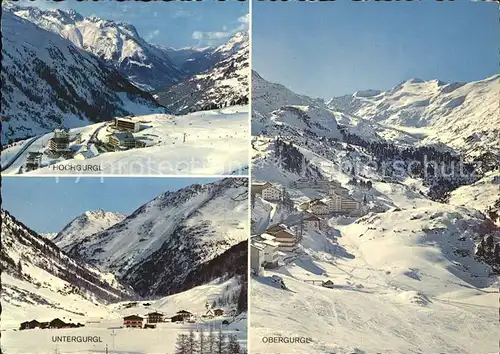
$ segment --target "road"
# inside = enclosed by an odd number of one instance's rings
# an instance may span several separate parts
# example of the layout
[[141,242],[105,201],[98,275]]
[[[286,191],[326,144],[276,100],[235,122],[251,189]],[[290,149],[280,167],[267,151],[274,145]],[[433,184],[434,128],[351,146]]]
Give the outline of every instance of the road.
[[35,141],[41,137],[41,134],[40,136],[36,136],[32,138],[27,142],[24,145],[8,163],[1,167],[1,172],[2,172],[7,169],[28,149]]

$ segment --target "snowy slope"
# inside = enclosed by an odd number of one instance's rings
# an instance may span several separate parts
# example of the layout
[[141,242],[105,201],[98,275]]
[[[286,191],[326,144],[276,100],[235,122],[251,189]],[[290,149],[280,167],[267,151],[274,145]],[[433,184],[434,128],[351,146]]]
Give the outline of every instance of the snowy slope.
[[70,254],[80,257],[104,270],[111,271],[135,287],[137,292],[148,295],[157,294],[166,294],[181,286],[190,271],[220,255],[231,247],[247,239],[249,231],[247,217],[248,208],[247,199],[248,183],[246,179],[236,178],[228,178],[223,180],[202,185],[195,184],[175,192],[166,192],[142,206],[122,221],[104,231],[94,234],[67,248]]
[[197,111],[244,104],[248,104],[249,84],[249,43],[248,34],[244,32],[238,32],[223,46],[216,49],[213,55],[218,55],[221,59],[212,67],[198,74],[193,76],[178,84],[171,87],[166,92],[157,92],[154,97],[163,105],[173,112],[180,114]]
[[92,122],[108,120],[115,116],[140,113],[147,109],[151,112],[164,112],[150,95],[140,90],[125,79],[115,70],[107,66],[97,58],[74,46],[71,42],[41,28],[5,10],[2,17],[3,48],[2,75],[2,140],[37,135],[52,129],[64,127],[71,128],[83,126]]
[[[266,271],[265,276],[253,278],[251,283],[252,329],[251,338],[255,352],[274,352],[307,353],[316,352],[355,353],[434,353],[441,352],[464,353],[494,353],[497,346],[496,340],[484,334],[492,332],[497,324],[497,295],[498,277],[489,276],[489,266],[474,259],[474,238],[484,232],[482,226],[484,221],[478,213],[464,208],[445,207],[436,202],[436,206],[368,215],[354,223],[342,226],[333,218],[331,224],[340,230],[340,237],[333,241],[321,233],[309,232],[304,238],[301,255],[276,271]],[[259,338],[270,335],[312,338],[312,343],[292,345],[263,343]],[[332,290],[306,281],[329,279],[335,284]],[[284,290],[270,279],[273,274],[281,276],[288,290]]]
[[[200,318],[207,310],[205,306],[207,302],[211,303],[224,296],[231,296],[239,287],[238,280],[233,278],[226,281],[217,280],[181,293],[151,301],[137,301],[135,306],[127,306],[131,302],[122,302],[110,304],[104,313],[88,316],[81,321],[86,326],[81,328],[60,330],[54,329],[20,331],[8,330],[2,333],[2,352],[8,354],[45,353],[52,353],[57,351],[61,353],[93,354],[106,351],[115,352],[141,354],[166,353],[170,354],[175,352],[176,337],[180,334],[187,334],[191,331],[203,330],[207,336],[211,327],[216,334],[221,328],[224,335],[235,335],[243,348],[247,347],[247,329],[246,312],[235,316],[233,312],[234,306],[221,306],[225,312],[223,316],[210,319]],[[123,324],[123,316],[134,314],[143,316],[153,311],[159,311],[169,317],[174,316],[178,310],[187,310],[196,315],[196,323],[160,323],[155,330],[147,330],[124,328],[120,328]],[[71,336],[100,336],[101,342],[96,343],[81,343],[76,342],[56,343],[52,342],[52,336],[64,335]],[[221,325],[224,320],[228,321],[230,325]]]
[[108,313],[104,304],[128,298],[133,294],[129,288],[124,286],[110,273],[102,273],[94,267],[71,258],[61,251],[55,244],[39,235],[14,218],[6,211],[2,210],[2,249],[1,254],[2,270],[2,306],[5,313],[2,317],[2,327],[18,327],[20,322],[30,320],[39,316],[45,317],[53,316],[50,320],[58,316],[75,316],[80,319],[86,315],[95,315]]
[[73,245],[98,232],[105,230],[123,220],[127,216],[123,214],[114,212],[107,212],[103,210],[97,210],[93,211],[88,211],[78,216],[65,226],[52,240],[59,248],[66,251]]
[[408,80],[385,92],[374,91],[369,94],[356,93],[351,96],[345,96],[331,99],[328,103],[329,108],[338,109],[366,119],[395,127],[399,126],[403,129],[408,128],[413,132],[423,135],[425,142],[440,142],[472,155],[479,155],[488,151],[498,156],[500,153],[499,149],[500,133],[498,126],[498,118],[500,113],[498,103],[498,95],[500,88],[500,75],[495,75],[483,80],[466,83],[445,83],[439,80],[425,81],[414,79]]
[[473,184],[460,187],[450,193],[449,204],[454,205],[471,207],[484,213],[488,214],[488,211],[494,211],[500,216],[500,171],[493,171]]
[[89,52],[102,59],[113,66],[129,79],[140,87],[149,91],[174,84],[186,75],[171,62],[166,52],[160,48],[150,44],[140,36],[134,26],[127,23],[110,21],[93,16],[84,17],[73,10],[44,10],[34,7],[27,7],[11,6],[11,11],[18,16],[30,21],[43,28],[71,41],[76,47]]
[[[100,151],[97,156],[85,160],[69,159],[54,159],[44,154],[41,168],[27,172],[22,169],[29,151],[44,152],[47,148],[48,140],[53,136],[52,132],[35,139],[30,147],[17,158],[17,154],[26,143],[20,143],[7,148],[1,153],[7,157],[2,162],[3,174],[25,173],[30,175],[53,174],[55,168],[58,175],[65,174],[147,175],[248,175],[248,106],[236,106],[228,108],[194,113],[183,116],[175,116],[163,114],[154,114],[131,118],[141,124],[142,130],[134,135],[137,139],[145,141],[147,147],[120,151]],[[100,141],[106,143],[108,138],[107,123],[99,123],[71,130],[71,136],[75,138],[77,133],[82,133],[83,142],[79,144],[72,144],[71,148],[80,149],[89,143],[95,133]],[[98,166],[100,170],[84,170],[87,165]],[[65,166],[75,166],[75,169],[65,169]],[[228,146],[232,147],[229,151]]]
[[342,141],[343,136],[340,130],[343,129],[347,132],[369,141],[391,141],[403,147],[420,143],[420,139],[411,134],[400,129],[379,124],[339,110],[334,107],[330,108],[320,99],[316,99],[294,93],[280,84],[268,82],[253,70],[252,75],[252,135],[279,136],[288,136],[297,139],[317,139],[317,137],[325,137]]

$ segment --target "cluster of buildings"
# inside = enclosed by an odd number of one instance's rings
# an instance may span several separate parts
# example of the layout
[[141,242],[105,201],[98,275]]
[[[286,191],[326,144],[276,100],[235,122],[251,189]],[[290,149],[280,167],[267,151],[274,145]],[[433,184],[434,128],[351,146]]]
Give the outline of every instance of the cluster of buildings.
[[280,259],[287,254],[283,252],[292,252],[297,249],[299,242],[299,236],[286,225],[284,224],[277,224],[267,229],[266,232],[259,235],[253,235],[251,238],[251,262],[252,272],[255,274],[260,274],[261,270],[264,269],[275,268],[279,266]]
[[361,204],[357,201],[347,195],[331,195],[327,197],[322,199],[314,199],[307,202],[303,203],[299,206],[299,209],[304,210],[310,211],[312,213],[320,216],[324,216],[332,214],[357,214],[361,208]]
[[133,134],[140,130],[140,123],[126,118],[115,118],[112,126],[116,131],[108,137],[108,144],[116,149],[124,149],[141,148],[146,146],[146,143],[143,141],[135,138]]
[[[184,310],[179,310],[175,315],[171,317],[167,317],[163,314],[159,312],[151,312],[144,316],[134,315],[125,316],[123,319],[123,327],[128,328],[155,328],[158,323],[173,322],[195,322],[196,316],[192,313],[188,311]],[[203,318],[212,318],[220,316],[223,316],[224,312],[222,309],[209,309],[206,314],[202,315]]]
[[84,325],[80,323],[75,324],[73,323],[67,323],[58,318],[56,318],[49,322],[40,322],[36,320],[26,321],[27,322],[22,322],[20,326],[20,330],[34,329],[38,328],[43,329],[55,329],[70,328],[74,328],[83,327]]
[[[341,183],[335,180],[314,180],[300,179],[293,182],[291,186],[296,189],[304,189],[308,188],[326,193],[327,197],[320,199],[314,199],[299,206],[300,210],[307,210],[316,215],[324,216],[335,213],[340,214],[354,214],[358,213],[361,207],[360,203],[349,196],[349,190],[341,186]],[[269,182],[257,182],[252,182],[251,191],[252,196],[258,196],[267,201],[274,202],[282,201],[285,196],[285,190],[279,186],[273,184]],[[314,217],[307,222],[319,224],[321,222]]]

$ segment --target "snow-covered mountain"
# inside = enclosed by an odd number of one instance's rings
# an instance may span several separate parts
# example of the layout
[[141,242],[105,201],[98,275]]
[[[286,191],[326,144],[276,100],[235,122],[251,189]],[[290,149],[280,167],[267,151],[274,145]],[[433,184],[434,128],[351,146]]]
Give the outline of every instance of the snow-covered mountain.
[[114,212],[108,212],[101,210],[87,211],[75,218],[62,229],[52,240],[59,248],[66,251],[73,245],[96,233],[107,229],[111,227],[124,219],[126,215]]
[[455,149],[474,156],[489,152],[498,157],[500,153],[499,143],[500,139],[499,119],[500,111],[498,100],[500,85],[500,75],[495,75],[485,79],[467,83],[447,83],[437,80],[427,81],[412,79],[404,82],[385,92],[370,90],[331,99],[328,103],[329,108],[340,110],[359,117],[393,127],[398,127],[412,134],[422,135],[423,142],[441,142]]
[[39,134],[55,128],[67,127],[72,128],[86,125],[92,122],[108,120],[115,116],[131,114],[160,112],[165,110],[160,107],[150,94],[144,92],[128,82],[119,72],[105,64],[94,56],[74,46],[71,42],[28,21],[8,11],[4,11],[2,15],[3,54],[2,67],[2,139],[16,139]]
[[252,71],[252,135],[279,136],[290,136],[300,140],[314,139],[318,137],[324,137],[339,140],[343,139],[342,129],[368,141],[383,141],[387,140],[395,142],[400,145],[417,144],[418,140],[406,132],[363,119],[348,113],[334,109],[328,107],[323,100],[297,94],[280,84],[268,82],[256,72]]
[[167,87],[184,78],[186,74],[172,63],[166,51],[149,43],[140,36],[134,26],[127,23],[110,21],[93,16],[89,17],[84,17],[73,10],[44,10],[34,7],[9,6],[9,11],[36,24],[41,27],[71,41],[78,48],[89,52],[102,59],[116,68],[131,81],[143,89],[150,91],[158,88]]
[[91,312],[106,312],[103,306],[107,303],[129,298],[133,294],[130,288],[123,286],[112,274],[101,272],[91,265],[76,260],[67,255],[53,243],[35,232],[16,219],[6,211],[1,210],[2,228],[1,234],[2,238],[1,258],[2,272],[2,308],[9,313],[9,320],[18,317],[25,320],[28,316],[32,318],[34,314],[30,312],[59,314],[63,316],[82,315]]
[[[202,266],[222,255],[232,247],[246,240],[249,232],[248,221],[248,205],[247,201],[248,185],[247,179],[237,178],[228,178],[215,182],[201,185],[196,184],[174,192],[167,192],[146,203],[120,222],[105,230],[77,241],[72,246],[66,245],[69,254],[81,258],[103,270],[110,271],[129,284],[141,295],[162,295],[186,289],[185,286],[188,277],[190,273],[197,271],[202,272]],[[65,242],[61,237],[60,243]]]
[[248,104],[249,84],[249,45],[248,32],[237,32],[227,43],[217,48],[211,55],[217,57],[218,61],[213,66],[201,73],[192,76],[180,83],[171,87],[167,91],[155,93],[155,98],[172,112],[183,114],[190,112],[244,104]]

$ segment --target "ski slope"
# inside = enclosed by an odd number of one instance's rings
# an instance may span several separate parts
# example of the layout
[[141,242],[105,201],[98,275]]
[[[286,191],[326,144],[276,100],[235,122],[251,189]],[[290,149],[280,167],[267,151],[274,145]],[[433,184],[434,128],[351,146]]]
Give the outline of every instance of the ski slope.
[[[249,134],[247,106],[234,106],[217,110],[197,112],[183,116],[176,116],[161,114],[139,116],[132,119],[141,122],[142,130],[133,136],[138,139],[146,142],[146,147],[122,151],[100,152],[97,156],[84,160],[43,157],[42,168],[25,173],[31,175],[66,175],[76,174],[131,175],[216,175],[238,174],[243,175],[248,174],[248,141]],[[97,138],[104,142],[110,133],[108,123],[99,123],[70,131],[73,138],[78,133],[82,133],[82,144],[72,144],[74,150],[79,150],[91,141],[93,133],[97,133]],[[17,174],[24,163],[29,151],[46,151],[48,141],[52,136],[52,132],[39,138],[9,167],[2,173],[6,175]],[[16,153],[10,150],[19,149],[15,146],[6,150],[7,153]],[[89,164],[95,168],[89,169]]]
[[[368,215],[352,223],[340,224],[334,218],[330,222],[340,233],[337,242],[318,232],[308,232],[305,236],[297,258],[290,263],[273,271],[266,271],[264,276],[253,278],[251,282],[251,335],[252,351],[256,353],[395,353],[495,353],[499,348],[494,334],[498,325],[498,278],[489,277],[486,264],[476,262],[471,256],[462,257],[453,252],[458,249],[473,251],[473,242],[463,236],[473,232],[481,225],[482,219],[476,212],[469,209],[438,205],[434,206]],[[263,336],[300,337],[312,338],[312,343],[270,344],[262,342]],[[329,279],[335,284],[333,290],[307,281],[313,280],[325,281]],[[272,275],[280,276],[289,290],[282,289],[271,280]]]

